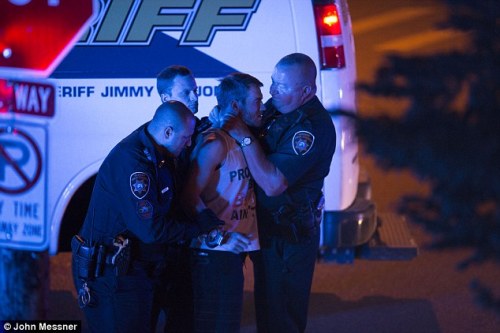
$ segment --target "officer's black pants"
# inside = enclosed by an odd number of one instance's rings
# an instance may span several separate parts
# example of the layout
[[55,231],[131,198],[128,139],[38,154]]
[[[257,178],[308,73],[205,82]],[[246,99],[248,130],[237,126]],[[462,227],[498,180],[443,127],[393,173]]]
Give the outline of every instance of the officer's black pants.
[[88,282],[88,285],[91,291],[91,298],[95,305],[85,307],[84,312],[91,332],[104,332],[108,333],[113,332],[151,332],[151,314],[153,299],[153,282],[144,272],[136,271],[129,275],[116,277],[112,270],[106,270],[104,276]]
[[304,332],[306,327],[310,292],[315,264],[319,246],[319,230],[310,239],[297,244],[290,243],[278,237],[271,237],[269,242],[261,243],[261,251],[253,257],[255,280],[254,292],[257,327],[259,333],[279,333],[283,332],[292,333]]
[[153,311],[152,324],[153,330],[158,324],[158,319],[162,311],[165,317],[165,324],[163,328],[159,327],[159,331],[167,333],[191,333],[193,330],[193,301],[190,264],[190,247],[177,247],[171,246],[168,250],[165,268],[164,272],[155,279],[155,293],[153,305]]
[[[164,274],[164,264],[140,261],[133,261],[127,275],[117,277],[112,266],[106,264],[100,277],[87,282],[90,290],[91,298],[90,304],[83,309],[89,328],[91,332],[155,332],[156,320],[152,326],[152,317],[155,301],[161,293],[160,287]],[[77,272],[74,255],[72,261],[72,271],[74,282],[77,292],[82,287],[82,281],[77,278]],[[173,332],[185,332],[183,331],[173,330]]]

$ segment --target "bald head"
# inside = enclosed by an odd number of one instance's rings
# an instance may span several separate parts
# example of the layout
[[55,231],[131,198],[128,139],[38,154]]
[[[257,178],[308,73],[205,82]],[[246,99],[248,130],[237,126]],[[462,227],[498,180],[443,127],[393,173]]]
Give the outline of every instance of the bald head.
[[275,66],[272,76],[272,84],[270,88],[270,93],[272,97],[272,103],[277,110],[282,113],[288,113],[293,111],[313,98],[316,93],[316,67],[312,59],[307,55],[299,53],[293,53],[282,58]]
[[195,118],[191,111],[182,103],[177,101],[169,101],[160,105],[157,109],[151,121],[148,126],[148,131],[155,140],[157,144],[167,149],[167,151],[177,157],[183,149],[191,144],[191,135],[193,134],[195,125]]
[[154,129],[160,129],[166,125],[176,126],[179,124],[181,124],[189,119],[194,119],[193,115],[187,107],[182,103],[178,101],[167,101],[159,106],[156,111],[152,120],[148,128],[151,134],[156,130]]
[[317,73],[315,64],[313,60],[308,56],[304,54],[300,53],[293,53],[281,58],[275,67],[288,68],[296,72],[296,76],[300,79],[300,84],[306,84],[312,86],[316,91],[316,77]]

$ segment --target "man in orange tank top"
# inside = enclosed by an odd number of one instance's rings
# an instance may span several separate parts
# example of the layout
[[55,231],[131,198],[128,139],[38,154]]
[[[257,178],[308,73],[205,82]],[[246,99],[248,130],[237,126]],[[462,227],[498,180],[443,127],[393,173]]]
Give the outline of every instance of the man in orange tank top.
[[[237,142],[218,125],[217,117],[212,117],[213,126],[201,134],[191,156],[190,170],[185,189],[185,200],[188,204],[188,209],[193,215],[206,209],[212,210],[225,224],[220,232],[196,239],[192,244],[191,264],[194,296],[195,332],[239,332],[242,311],[243,293],[243,264],[248,253],[259,249],[254,188],[254,183],[240,147],[252,142]],[[259,127],[261,122],[262,101],[261,82],[252,76],[241,73],[233,73],[222,79],[216,91],[220,118],[229,113],[238,115],[248,126]]]

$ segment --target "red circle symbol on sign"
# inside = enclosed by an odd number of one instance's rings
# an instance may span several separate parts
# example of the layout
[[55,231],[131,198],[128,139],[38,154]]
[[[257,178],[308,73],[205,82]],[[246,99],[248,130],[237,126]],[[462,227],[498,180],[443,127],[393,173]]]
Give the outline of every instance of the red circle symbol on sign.
[[[34,140],[26,133],[18,129],[14,129],[10,135],[18,136],[27,142],[33,151],[35,160],[35,166],[33,174],[29,175],[9,153],[1,144],[0,147],[0,159],[4,160],[2,164],[8,165],[14,170],[14,174],[20,179],[21,185],[17,187],[12,187],[0,186],[0,193],[17,194],[22,193],[32,188],[36,184],[40,177],[42,169],[42,158],[40,150]],[[5,129],[0,128],[0,139],[3,134],[8,133]]]
[[94,9],[92,0],[1,0],[0,5],[0,72],[4,71],[23,72],[27,74],[47,77],[64,57],[81,36],[92,19]]

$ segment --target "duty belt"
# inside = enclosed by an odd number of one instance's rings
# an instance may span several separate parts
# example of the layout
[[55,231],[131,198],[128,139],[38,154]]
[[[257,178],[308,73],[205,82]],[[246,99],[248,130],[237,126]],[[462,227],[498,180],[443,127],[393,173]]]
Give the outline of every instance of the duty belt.
[[270,231],[272,235],[281,237],[292,243],[298,243],[308,239],[315,235],[321,222],[323,206],[322,199],[318,204],[314,205],[311,203],[301,206],[283,205],[277,211],[273,213],[273,222],[270,226]]
[[116,275],[123,275],[127,273],[130,262],[130,248],[128,240],[121,237],[114,238],[113,247],[109,247],[102,244],[89,245],[83,238],[78,235],[73,237],[71,245],[79,278],[86,281],[102,276],[103,273],[111,268],[114,270]]

